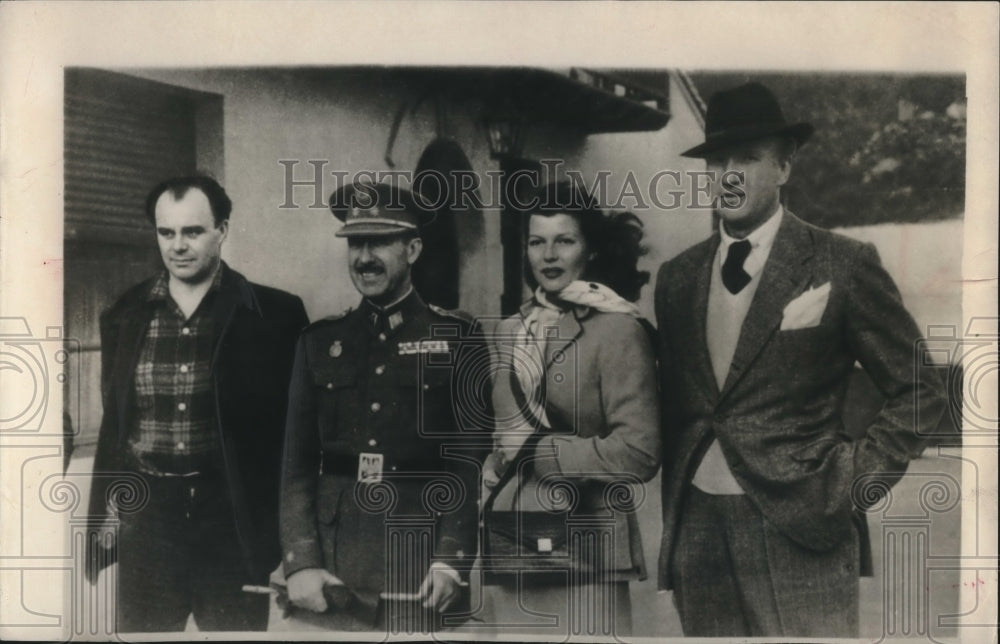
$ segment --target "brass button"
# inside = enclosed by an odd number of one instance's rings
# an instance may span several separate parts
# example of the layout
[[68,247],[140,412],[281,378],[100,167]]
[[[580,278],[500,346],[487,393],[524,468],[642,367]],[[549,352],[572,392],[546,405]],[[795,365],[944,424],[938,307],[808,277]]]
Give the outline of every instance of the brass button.
[[373,438],[371,439],[369,439],[368,444],[369,446],[373,447],[377,446],[377,440]]
[[185,364],[184,364],[180,366],[180,372],[183,373],[187,373],[189,370],[188,366]]
[[182,335],[189,335],[191,331],[190,330],[188,327],[183,327],[181,330]]
[[385,371],[385,366],[383,365],[377,365],[374,371],[376,375],[382,375]]
[[384,342],[387,338],[386,334],[383,332],[384,333],[379,333],[378,338],[379,340]]
[[373,402],[370,407],[372,412],[378,412],[381,408],[381,406],[379,402]]
[[182,402],[178,404],[178,410],[183,411],[184,411],[187,409],[187,405],[184,403]]
[[332,382],[328,382],[330,383],[327,383],[326,387],[328,390],[332,390],[334,387],[333,383]]

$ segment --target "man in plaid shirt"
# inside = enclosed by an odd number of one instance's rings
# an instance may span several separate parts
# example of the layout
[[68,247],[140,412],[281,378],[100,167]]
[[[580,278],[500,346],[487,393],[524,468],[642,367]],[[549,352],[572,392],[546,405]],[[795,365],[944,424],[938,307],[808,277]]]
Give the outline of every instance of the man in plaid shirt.
[[[308,321],[300,298],[250,282],[221,261],[221,247],[227,236],[232,205],[222,186],[208,177],[196,176],[168,180],[153,188],[146,201],[146,215],[153,222],[165,271],[127,291],[101,318],[103,417],[95,461],[90,510],[95,532],[88,549],[88,574],[92,582],[115,555],[118,561],[118,631],[182,631],[191,614],[201,630],[263,630],[267,627],[268,597],[243,594],[242,584],[264,584],[280,557],[277,533],[277,501],[287,392],[295,341]],[[101,547],[99,526],[109,513],[120,521],[112,557]]]
[[156,475],[188,474],[205,468],[217,445],[212,422],[214,418],[210,363],[212,336],[211,317],[205,313],[209,302],[216,297],[222,275],[222,270],[216,270],[204,298],[191,315],[187,316],[169,293],[169,279],[165,273],[157,277],[147,299],[154,307],[153,317],[150,321],[135,372],[136,430],[129,440],[139,470]]

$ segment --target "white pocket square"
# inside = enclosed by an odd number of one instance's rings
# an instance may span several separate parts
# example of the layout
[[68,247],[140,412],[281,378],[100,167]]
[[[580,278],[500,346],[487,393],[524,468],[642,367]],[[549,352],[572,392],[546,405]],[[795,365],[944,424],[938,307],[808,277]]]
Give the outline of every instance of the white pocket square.
[[783,316],[779,330],[792,330],[809,328],[818,326],[821,320],[827,304],[832,283],[828,282],[820,286],[809,289],[787,304],[783,311]]

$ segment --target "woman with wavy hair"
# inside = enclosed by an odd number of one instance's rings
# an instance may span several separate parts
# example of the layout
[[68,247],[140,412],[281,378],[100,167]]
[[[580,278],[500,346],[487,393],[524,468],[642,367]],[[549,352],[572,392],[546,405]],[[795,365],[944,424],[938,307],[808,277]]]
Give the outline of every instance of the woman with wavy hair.
[[494,449],[484,464],[484,515],[486,525],[483,564],[486,583],[484,607],[489,619],[504,631],[606,636],[631,633],[631,605],[628,581],[645,579],[646,571],[635,510],[644,498],[644,484],[657,473],[661,457],[658,396],[651,330],[633,303],[650,274],[637,271],[642,223],[630,212],[606,217],[583,190],[566,181],[540,187],[527,216],[526,242],[529,285],[535,290],[520,312],[497,325],[495,348],[500,359],[492,396],[496,418]]

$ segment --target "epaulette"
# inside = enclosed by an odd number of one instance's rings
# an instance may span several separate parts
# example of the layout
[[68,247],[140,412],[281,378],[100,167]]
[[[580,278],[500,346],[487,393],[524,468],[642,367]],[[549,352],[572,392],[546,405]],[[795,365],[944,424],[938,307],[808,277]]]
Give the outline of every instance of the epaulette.
[[343,312],[325,317],[310,323],[303,331],[307,331],[334,323],[344,319],[354,310],[352,308],[348,308]]
[[475,318],[466,312],[457,309],[451,310],[442,308],[442,307],[432,304],[428,304],[428,308],[435,313],[441,316],[471,324],[475,323]]

